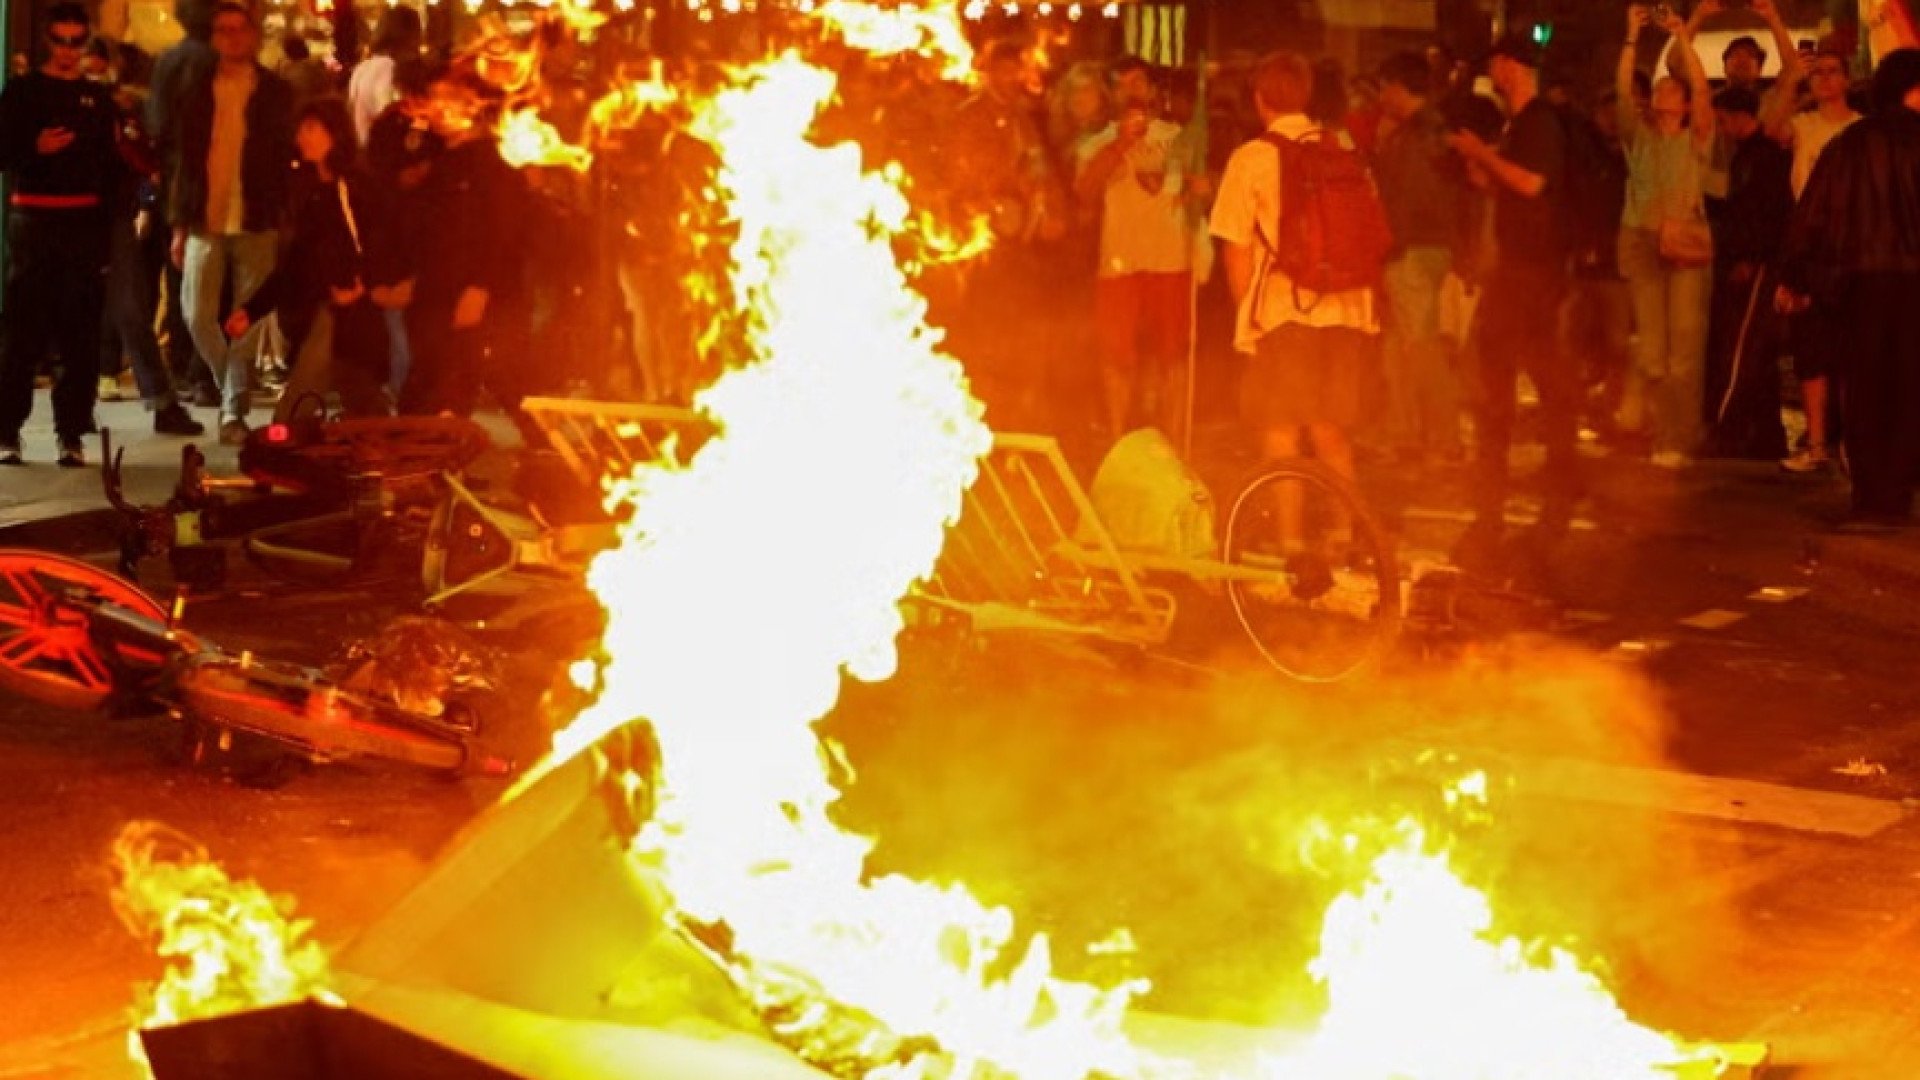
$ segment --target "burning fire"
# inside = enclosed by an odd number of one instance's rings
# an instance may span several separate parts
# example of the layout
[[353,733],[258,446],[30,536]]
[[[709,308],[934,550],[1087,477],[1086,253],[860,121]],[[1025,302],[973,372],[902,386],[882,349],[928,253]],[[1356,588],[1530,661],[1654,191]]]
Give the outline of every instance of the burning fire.
[[291,917],[291,901],[270,896],[253,881],[232,881],[199,844],[162,824],[142,821],[126,825],[112,846],[112,863],[119,880],[112,901],[122,923],[138,936],[155,941],[158,954],[168,963],[162,978],[137,1004],[129,1052],[143,1066],[146,1059],[137,1034],[140,1030],[315,997],[330,999],[328,961],[318,943],[305,939],[311,924]]
[[533,166],[552,166],[565,167],[584,172],[592,165],[592,151],[567,143],[553,126],[542,118],[530,107],[505,111],[498,125],[499,149],[502,158],[508,165],[518,168]]
[[875,55],[893,55],[912,52],[940,58],[945,79],[965,83],[973,78],[973,50],[963,31],[955,0],[937,0],[923,8],[910,4],[888,8],[857,0],[828,0],[815,11],[815,17],[836,30],[850,46]]
[[[807,133],[834,89],[831,76],[790,54],[745,73],[696,113],[695,130],[723,159],[721,188],[740,227],[732,258],[734,303],[751,314],[755,362],[726,374],[697,400],[721,432],[683,469],[645,465],[613,485],[634,510],[621,545],[595,561],[588,580],[609,611],[597,701],[558,739],[556,758],[574,754],[637,717],[652,725],[661,752],[656,807],[631,852],[637,866],[666,880],[683,919],[726,963],[779,1033],[812,1059],[867,1076],[1004,1075],[1043,1080],[1192,1074],[1131,1044],[1122,1025],[1142,982],[1102,988],[1055,978],[1045,936],[1019,937],[1006,910],[986,907],[963,888],[865,874],[870,841],[837,828],[830,816],[844,763],[811,726],[834,706],[842,670],[869,681],[891,675],[902,594],[930,569],[990,438],[955,362],[944,354],[889,246],[910,221],[906,201],[886,172],[866,172],[854,146],[815,146]],[[1338,1080],[1650,1077],[1685,1055],[1670,1039],[1631,1023],[1602,985],[1563,952],[1537,957],[1511,939],[1494,938],[1491,907],[1408,822],[1370,866],[1370,878],[1330,908],[1315,970],[1330,1004],[1316,1033],[1258,1064],[1261,1077]],[[914,46],[912,30],[852,23],[858,40]],[[1484,793],[1464,783],[1455,798]]]
[[[697,399],[721,431],[683,471],[644,467],[621,485],[636,510],[622,546],[595,561],[589,583],[610,604],[599,701],[563,734],[559,753],[574,752],[639,715],[651,720],[664,762],[657,808],[633,855],[662,873],[689,922],[725,926],[728,953],[764,1008],[796,1011],[783,1033],[820,1056],[847,1033],[827,1030],[823,1001],[870,1016],[894,1038],[934,1038],[953,1057],[1021,1076],[1069,1080],[1097,1071],[1131,1074],[1134,1056],[1116,1026],[1133,987],[1106,991],[1053,980],[1044,938],[1017,945],[1008,913],[985,907],[960,888],[940,889],[896,877],[867,882],[863,870],[870,843],[833,826],[830,757],[810,725],[833,706],[842,669],[869,680],[892,674],[901,594],[930,568],[991,437],[954,361],[939,352],[924,309],[894,261],[888,238],[909,225],[907,200],[881,174],[865,172],[855,146],[816,147],[806,135],[834,87],[831,75],[789,55],[750,72],[698,114],[695,133],[717,147],[724,162],[721,184],[740,229],[734,252],[734,301],[750,313],[760,362],[729,372]],[[750,522],[778,530],[777,544]]]
[[[553,762],[581,752],[637,718],[649,724],[660,753],[657,786],[632,773],[617,782],[654,806],[628,854],[636,870],[666,882],[686,931],[726,966],[778,1034],[808,1057],[841,1073],[888,1079],[1003,1076],[1039,1080],[1198,1076],[1199,1068],[1137,1047],[1126,1035],[1127,1011],[1145,983],[1101,987],[1055,977],[1047,938],[1017,933],[1010,912],[983,904],[963,888],[867,874],[871,843],[831,820],[846,762],[812,727],[835,705],[843,675],[879,680],[893,673],[902,595],[931,569],[992,436],[893,250],[894,238],[919,228],[896,169],[869,171],[854,145],[820,146],[809,137],[834,78],[791,53],[746,71],[694,110],[690,133],[713,146],[732,226],[731,305],[747,314],[753,356],[696,398],[719,432],[685,467],[646,465],[613,480],[611,497],[633,505],[619,546],[596,559],[587,578],[608,611],[600,664],[574,672],[598,697],[557,739]],[[1490,900],[1461,879],[1430,828],[1408,820],[1352,826],[1339,842],[1356,869],[1350,888],[1328,908],[1312,973],[1326,991],[1326,1011],[1312,1032],[1293,1034],[1240,1074],[1271,1080],[1652,1080],[1691,1056],[1669,1038],[1631,1022],[1601,982],[1564,950],[1537,950],[1498,934]],[[171,972],[142,1017],[145,1025],[301,997],[324,986],[324,957],[257,887],[232,884],[190,843],[183,859],[156,861],[159,830],[137,825],[116,846],[122,918],[189,965]],[[855,46],[938,51],[950,75],[970,69],[953,12],[886,11],[830,0],[822,14]],[[551,132],[525,111],[509,160],[553,152]],[[1484,777],[1449,789],[1455,808],[1484,804]],[[606,113],[656,104],[644,89]]]
[[[1385,844],[1369,862],[1366,881],[1335,899],[1326,913],[1311,974],[1327,993],[1327,1008],[1307,1040],[1264,1061],[1259,1075],[1270,1080],[1671,1080],[1675,1066],[1687,1061],[1713,1062],[1714,1051],[1685,1049],[1669,1037],[1632,1022],[1603,983],[1564,948],[1535,948],[1515,938],[1498,936],[1490,899],[1456,875],[1448,853],[1419,821],[1409,818],[1340,836],[1340,845],[1351,850]],[[1485,813],[1485,774],[1472,774],[1445,791],[1455,813]]]

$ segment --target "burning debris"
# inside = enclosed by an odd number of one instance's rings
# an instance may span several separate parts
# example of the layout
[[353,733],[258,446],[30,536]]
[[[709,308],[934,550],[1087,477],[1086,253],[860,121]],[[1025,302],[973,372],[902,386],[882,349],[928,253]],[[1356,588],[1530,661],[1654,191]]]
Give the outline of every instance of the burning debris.
[[[588,580],[608,612],[591,703],[559,738],[545,777],[579,754],[593,754],[608,797],[631,802],[627,857],[633,880],[664,885],[668,923],[727,974],[775,1038],[821,1069],[868,1080],[1240,1077],[1276,1080],[1653,1080],[1698,1067],[1719,1075],[1727,1062],[1632,1022],[1596,975],[1566,950],[1532,948],[1498,931],[1490,900],[1458,875],[1448,852],[1418,818],[1333,831],[1355,874],[1327,912],[1312,973],[1326,992],[1325,1014],[1307,1035],[1276,1032],[1260,1056],[1229,1071],[1207,1069],[1134,1038],[1132,1004],[1150,988],[1135,978],[1099,985],[1056,975],[1052,944],[965,888],[870,872],[873,843],[834,822],[842,760],[813,725],[833,708],[844,673],[872,682],[893,674],[902,594],[930,571],[991,439],[981,408],[896,257],[894,241],[917,226],[898,170],[872,169],[854,145],[816,142],[816,120],[836,92],[834,76],[791,52],[735,74],[709,99],[690,102],[689,132],[715,151],[732,236],[725,299],[744,316],[752,356],[695,398],[719,431],[683,468],[646,465],[612,481],[614,498],[632,504],[619,546],[596,559]],[[196,847],[142,825],[118,845],[123,919],[191,964],[143,1010],[143,1025],[321,993],[325,958],[258,888],[230,884]],[[849,46],[953,51],[939,58],[956,74],[967,67],[957,33],[927,30],[928,11],[864,9],[828,4]],[[401,634],[402,651],[425,657],[394,672],[370,662],[371,683],[421,702],[443,693],[442,642]],[[1484,781],[1449,787],[1454,804],[1483,804]],[[512,113],[537,157],[547,153],[547,133]],[[181,859],[155,861],[162,840],[185,849]],[[619,986],[594,988],[610,1000],[642,994]],[[523,59],[503,50],[500,61],[517,74]]]
[[410,712],[427,716],[445,715],[450,698],[465,691],[491,688],[497,684],[497,659],[462,630],[442,618],[402,617],[390,621],[375,637],[350,644],[336,665],[343,687],[376,696]]
[[117,879],[112,905],[124,925],[137,936],[152,941],[167,967],[159,982],[138,1001],[129,1048],[134,1061],[146,1062],[138,1033],[146,1029],[312,998],[329,999],[329,964],[321,946],[307,938],[310,923],[292,917],[291,899],[271,896],[252,881],[232,881],[196,841],[159,823],[142,821],[125,825],[112,847],[112,863]]

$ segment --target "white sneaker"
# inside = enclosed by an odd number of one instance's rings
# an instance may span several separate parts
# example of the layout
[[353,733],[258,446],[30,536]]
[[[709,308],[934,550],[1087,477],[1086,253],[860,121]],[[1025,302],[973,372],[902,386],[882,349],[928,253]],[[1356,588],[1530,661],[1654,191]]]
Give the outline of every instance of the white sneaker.
[[1806,474],[1823,471],[1830,466],[1831,461],[1824,447],[1816,446],[1808,446],[1797,451],[1779,463],[1783,470],[1798,474]]

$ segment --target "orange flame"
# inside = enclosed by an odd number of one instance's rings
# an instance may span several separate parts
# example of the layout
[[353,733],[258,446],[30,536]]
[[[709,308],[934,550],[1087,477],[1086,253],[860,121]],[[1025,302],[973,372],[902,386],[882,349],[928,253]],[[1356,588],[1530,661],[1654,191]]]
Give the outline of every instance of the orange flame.
[[130,1056],[145,1066],[138,1030],[315,997],[330,1000],[328,959],[318,944],[306,939],[310,923],[291,918],[291,901],[270,896],[253,881],[232,881],[199,844],[162,824],[142,821],[126,824],[113,844],[111,858],[118,880],[113,896],[114,909],[124,925],[139,937],[153,940],[167,967],[158,984],[142,995],[130,1041]]
[[[844,762],[812,725],[834,706],[843,673],[871,681],[892,675],[902,596],[932,565],[991,438],[957,364],[943,353],[890,243],[914,223],[897,168],[868,172],[855,146],[816,146],[808,132],[835,88],[831,75],[790,54],[743,72],[709,101],[693,102],[692,134],[714,146],[723,164],[718,188],[736,226],[726,300],[748,317],[754,362],[726,373],[695,400],[719,432],[685,467],[649,463],[610,481],[610,500],[632,505],[619,546],[599,556],[587,576],[608,614],[598,672],[574,671],[599,696],[555,741],[557,762],[638,718],[650,724],[661,756],[652,813],[630,851],[635,870],[664,880],[687,927],[713,929],[714,951],[785,1036],[811,1056],[862,1060],[873,1077],[1005,1075],[1033,1080],[1202,1075],[1132,1044],[1123,1025],[1143,981],[1104,988],[1054,977],[1047,938],[1017,934],[1009,911],[984,905],[964,888],[866,874],[871,843],[831,821]],[[1329,908],[1314,971],[1330,1002],[1319,1027],[1256,1065],[1268,1080],[1652,1079],[1690,1054],[1667,1037],[1632,1023],[1599,981],[1564,952],[1541,955],[1495,933],[1490,901],[1458,878],[1418,821],[1376,831],[1367,878]],[[848,41],[887,51],[939,47],[942,38],[910,21],[828,0]],[[1482,777],[1455,785],[1454,803],[1484,801]],[[631,795],[645,783],[626,773],[616,783]]]
[[564,167],[583,172],[591,166],[593,159],[592,151],[567,143],[552,125],[540,117],[534,110],[529,108],[506,111],[496,127],[500,156],[508,165],[518,168],[534,166]]
[[827,0],[814,11],[815,17],[837,31],[850,46],[880,57],[912,52],[941,59],[945,78],[957,82],[970,82],[974,77],[972,47],[965,35],[956,0],[939,0],[924,7],[908,4],[893,8],[854,0]]

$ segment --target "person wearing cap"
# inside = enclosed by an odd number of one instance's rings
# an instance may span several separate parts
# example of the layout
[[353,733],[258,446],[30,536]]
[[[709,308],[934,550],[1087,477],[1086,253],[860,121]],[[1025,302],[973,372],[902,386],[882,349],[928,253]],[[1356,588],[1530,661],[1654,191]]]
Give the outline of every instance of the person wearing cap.
[[35,373],[51,347],[57,343],[61,364],[52,394],[60,466],[84,466],[83,438],[93,428],[106,270],[110,251],[108,207],[121,170],[115,144],[117,116],[109,91],[83,77],[81,61],[92,32],[85,9],[76,3],[58,3],[49,10],[45,23],[46,61],[39,70],[8,80],[0,99],[0,166],[10,181],[7,228],[9,262],[5,282],[6,341],[0,357],[0,464],[24,464],[21,430],[33,407]]
[[[1796,201],[1802,194],[1823,151],[1839,134],[1861,118],[1848,101],[1850,58],[1838,42],[1830,38],[1819,43],[1810,62],[1796,50],[1783,56],[1783,72],[1762,103],[1761,124],[1771,135],[1793,151],[1791,179]],[[1796,473],[1822,472],[1831,464],[1830,421],[1835,417],[1828,385],[1843,327],[1837,322],[1838,298],[1816,288],[1790,313],[1795,372],[1800,382],[1807,424],[1805,447],[1780,462],[1783,469]],[[1797,112],[1801,85],[1807,85],[1815,108]]]
[[1797,307],[1823,277],[1836,303],[1840,389],[1846,423],[1852,484],[1850,524],[1869,529],[1911,526],[1914,490],[1920,478],[1920,335],[1912,332],[1913,304],[1920,291],[1920,220],[1920,49],[1906,48],[1883,57],[1873,79],[1873,114],[1849,127],[1826,147],[1798,201],[1781,256],[1781,306]]
[[1547,456],[1544,505],[1538,538],[1550,545],[1570,526],[1580,487],[1575,442],[1581,383],[1573,365],[1556,347],[1558,313],[1569,286],[1567,248],[1561,223],[1568,153],[1566,127],[1558,112],[1539,92],[1540,49],[1526,34],[1510,33],[1497,42],[1487,63],[1488,77],[1512,116],[1497,145],[1464,128],[1449,134],[1448,141],[1493,193],[1496,261],[1478,309],[1479,328],[1474,520],[1455,552],[1456,560],[1469,569],[1486,568],[1499,554],[1503,532],[1509,452],[1517,408],[1517,374],[1526,369],[1539,391]]

